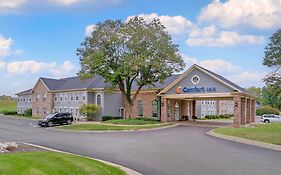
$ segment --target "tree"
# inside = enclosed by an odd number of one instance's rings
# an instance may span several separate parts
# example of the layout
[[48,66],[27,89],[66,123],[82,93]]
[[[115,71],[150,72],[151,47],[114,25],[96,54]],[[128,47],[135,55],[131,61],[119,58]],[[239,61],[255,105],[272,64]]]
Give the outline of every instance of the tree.
[[270,87],[266,86],[262,88],[262,101],[261,101],[263,106],[270,105],[270,106],[275,108],[281,110],[281,101],[280,96],[277,95],[273,92],[275,91],[272,91]]
[[[85,41],[81,44],[82,46],[78,51],[81,67],[79,74],[82,78],[90,78],[96,75],[100,75],[108,82],[112,84],[112,87],[118,87],[122,93],[127,114],[126,117],[130,119],[131,115],[132,107],[141,89],[145,86],[155,86],[156,82],[162,82],[173,73],[183,70],[184,63],[178,51],[178,46],[173,43],[170,35],[165,31],[165,27],[160,23],[159,19],[155,19],[150,22],[146,22],[142,17],[135,17],[125,22],[118,20],[114,21],[110,20],[97,24],[91,36],[85,38]],[[133,86],[137,88],[132,89]]]
[[252,86],[252,87],[247,88],[247,91],[251,92],[253,94],[257,97],[256,100],[257,103],[261,104],[262,100],[262,89],[261,88]]
[[93,104],[85,104],[81,106],[79,111],[80,113],[81,114],[87,117],[87,120],[92,121],[96,120],[95,119],[96,114],[100,111],[100,106]]
[[[274,101],[277,103],[281,101],[281,29],[279,29],[270,39],[270,43],[266,46],[265,50],[265,54],[263,64],[268,67],[272,69],[272,71],[264,80],[267,86],[269,95],[270,97],[278,101]],[[273,107],[278,107],[280,111],[281,107],[278,103],[277,105],[275,102]]]

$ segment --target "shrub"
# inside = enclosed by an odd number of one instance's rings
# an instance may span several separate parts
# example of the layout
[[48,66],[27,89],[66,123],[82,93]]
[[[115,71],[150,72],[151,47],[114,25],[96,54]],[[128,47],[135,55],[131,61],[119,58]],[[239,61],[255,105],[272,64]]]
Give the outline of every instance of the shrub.
[[16,115],[17,113],[17,111],[3,111],[3,114],[6,115]]
[[148,121],[157,121],[157,119],[149,117],[145,117],[141,118],[143,117],[140,117],[136,118],[137,120]]
[[79,113],[85,116],[86,116],[88,121],[95,121],[96,119],[96,115],[100,110],[100,106],[95,104],[85,104],[81,106],[79,111],[81,112]]
[[33,116],[32,115],[32,109],[30,108],[25,110],[23,115],[29,117]]
[[102,116],[102,121],[114,120],[118,119],[122,119],[122,117],[119,117],[115,116],[117,117],[111,116]]
[[219,115],[206,115],[205,118],[208,119],[227,119],[233,117],[233,115],[231,114],[223,114]]
[[259,115],[260,116],[264,114],[277,114],[278,115],[279,114],[279,110],[276,109],[269,106],[263,106],[259,108],[256,110],[256,115]]

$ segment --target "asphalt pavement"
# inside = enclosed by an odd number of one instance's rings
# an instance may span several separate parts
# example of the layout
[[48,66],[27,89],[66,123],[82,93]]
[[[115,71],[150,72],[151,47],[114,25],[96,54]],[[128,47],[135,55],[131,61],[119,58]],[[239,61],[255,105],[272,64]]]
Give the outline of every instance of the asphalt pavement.
[[213,128],[194,126],[178,126],[170,128],[150,131],[145,131],[97,133],[65,132],[56,130],[38,127],[36,121],[13,118],[0,116],[0,142],[5,141],[22,141],[64,151],[85,155],[95,158],[123,165],[146,175],[281,175],[281,152],[274,151],[244,144],[221,139],[210,136],[205,133]]

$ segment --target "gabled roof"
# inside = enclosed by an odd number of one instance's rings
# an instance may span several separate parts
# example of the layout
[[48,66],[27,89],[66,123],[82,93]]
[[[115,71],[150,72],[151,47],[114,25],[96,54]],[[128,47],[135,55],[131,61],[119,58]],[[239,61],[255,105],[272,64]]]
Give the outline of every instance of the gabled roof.
[[204,70],[211,74],[217,78],[220,79],[226,83],[234,87],[238,90],[244,93],[251,93],[248,91],[244,88],[243,88],[227,79],[222,76],[215,73],[209,70],[198,65],[195,66],[199,67]]
[[[50,91],[62,91],[73,90],[92,89],[103,89],[110,88],[112,84],[105,82],[105,80],[100,76],[96,76],[90,79],[80,79],[77,75],[76,77],[72,77],[60,79],[44,78],[40,78]],[[166,79],[163,83],[158,82],[154,88],[157,89],[162,89],[169,85],[171,83],[181,75],[179,74],[175,75],[172,75]],[[137,85],[136,83],[133,83],[132,88],[132,90],[136,90],[138,86]],[[146,86],[142,88],[144,89],[143,90],[151,89],[153,87]]]
[[169,90],[180,81],[185,77],[193,70],[197,68],[198,69],[204,72],[210,76],[221,82],[235,91],[252,95],[252,94],[247,91],[247,90],[232,82],[222,76],[215,73],[211,71],[196,64],[194,64],[189,68],[180,76],[174,81],[169,85],[163,89],[160,93],[160,94],[165,93]]
[[50,91],[56,91],[71,90],[88,89],[101,88],[105,88],[110,87],[110,84],[105,82],[103,78],[100,76],[96,76],[90,79],[80,79],[77,75],[76,77],[72,77],[60,79],[42,78],[40,79],[43,81]]
[[28,89],[28,90],[23,91],[16,94],[14,95],[20,95],[31,94],[32,93],[32,89]]

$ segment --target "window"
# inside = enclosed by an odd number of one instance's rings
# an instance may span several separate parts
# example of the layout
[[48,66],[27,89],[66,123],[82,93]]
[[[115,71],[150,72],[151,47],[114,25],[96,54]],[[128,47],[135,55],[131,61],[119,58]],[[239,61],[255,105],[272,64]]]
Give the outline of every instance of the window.
[[47,99],[47,94],[45,92],[43,95],[43,101],[46,101]]
[[77,102],[79,100],[79,96],[77,92],[76,94],[76,97],[75,98]]
[[43,109],[43,113],[45,116],[48,112],[47,113],[47,108],[44,107]]
[[101,106],[101,94],[98,93],[96,96],[96,104]]
[[86,96],[84,94],[83,96],[83,100],[85,101],[86,100]]
[[152,117],[158,117],[158,102],[155,98],[152,102]]
[[138,100],[137,104],[138,112],[138,116],[143,116],[143,101],[142,100]]
[[38,106],[36,109],[36,113],[39,114],[40,112],[40,108]]
[[64,95],[60,94],[60,101],[63,101],[63,96]]
[[71,93],[70,96],[70,100],[73,101],[74,100],[73,93]]
[[68,94],[64,94],[64,101],[67,101],[68,100],[67,95]]
[[63,112],[61,106],[59,109],[60,114],[61,113]]
[[64,110],[64,112],[67,112],[67,107],[65,107]]
[[40,99],[40,94],[37,94],[36,97],[36,101],[39,101]]
[[70,111],[70,112],[73,117],[73,108],[71,106]]
[[171,103],[168,99],[167,104],[167,111],[168,117],[171,117]]
[[191,80],[193,84],[198,84],[200,80],[199,76],[196,75],[192,77]]
[[55,94],[54,101],[57,101],[57,96]]
[[57,113],[58,112],[56,106],[53,110],[53,113]]
[[75,116],[79,116],[79,112],[78,108],[75,108]]

